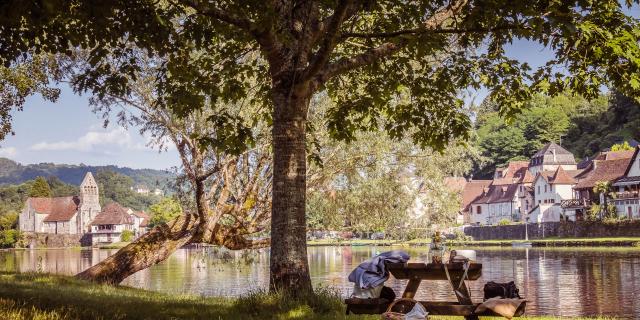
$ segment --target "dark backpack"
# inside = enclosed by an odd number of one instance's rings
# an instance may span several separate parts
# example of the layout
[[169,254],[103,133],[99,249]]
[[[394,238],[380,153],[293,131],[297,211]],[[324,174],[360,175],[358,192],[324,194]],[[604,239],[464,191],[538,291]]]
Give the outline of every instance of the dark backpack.
[[516,298],[521,299],[518,289],[513,281],[506,283],[498,283],[491,281],[484,285],[484,300],[496,297],[507,298]]
[[381,291],[380,298],[383,298],[388,300],[392,302],[395,300],[396,296],[394,290],[389,287],[385,286],[384,285]]

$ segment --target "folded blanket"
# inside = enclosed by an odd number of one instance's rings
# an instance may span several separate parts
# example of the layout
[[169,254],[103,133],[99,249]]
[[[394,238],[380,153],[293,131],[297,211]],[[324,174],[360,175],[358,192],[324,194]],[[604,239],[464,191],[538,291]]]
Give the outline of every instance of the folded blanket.
[[363,289],[367,289],[376,287],[384,283],[388,279],[389,275],[388,271],[386,269],[385,262],[396,263],[404,263],[408,261],[410,257],[406,252],[399,250],[394,250],[392,251],[384,252],[362,263],[348,275],[348,280],[355,283],[355,285]]
[[513,318],[515,316],[519,316],[524,313],[525,305],[526,300],[522,299],[504,299],[497,297],[487,300],[478,306],[475,311],[476,314],[485,312],[488,310],[490,310],[497,314],[509,319]]

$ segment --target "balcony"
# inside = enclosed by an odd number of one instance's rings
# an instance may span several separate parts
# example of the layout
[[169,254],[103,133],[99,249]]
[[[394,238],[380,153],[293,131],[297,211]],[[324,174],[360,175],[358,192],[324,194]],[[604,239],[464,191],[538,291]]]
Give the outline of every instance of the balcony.
[[635,199],[639,198],[639,192],[637,191],[629,191],[625,192],[620,192],[616,193],[616,199]]
[[587,199],[569,199],[567,200],[562,200],[560,204],[563,209],[566,208],[586,208],[591,206],[591,200]]

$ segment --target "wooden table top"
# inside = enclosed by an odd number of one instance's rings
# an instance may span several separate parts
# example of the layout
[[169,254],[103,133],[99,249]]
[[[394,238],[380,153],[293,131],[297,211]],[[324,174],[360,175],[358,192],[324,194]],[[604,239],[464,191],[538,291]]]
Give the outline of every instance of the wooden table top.
[[[464,270],[464,263],[458,263],[436,264],[416,261],[410,261],[407,263],[387,263],[387,270],[397,279],[410,279],[433,280],[447,280],[447,277],[444,268],[446,266],[452,279],[462,277]],[[467,280],[477,280],[482,274],[482,263],[471,262],[467,274]]]

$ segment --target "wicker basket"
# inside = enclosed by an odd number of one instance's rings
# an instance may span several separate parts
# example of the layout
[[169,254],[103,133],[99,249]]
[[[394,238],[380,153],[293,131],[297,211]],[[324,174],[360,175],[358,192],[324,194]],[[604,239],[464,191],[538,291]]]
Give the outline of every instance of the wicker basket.
[[404,320],[405,314],[411,311],[417,302],[416,300],[409,298],[402,298],[396,300],[390,304],[385,313],[383,313],[381,318],[384,320]]

